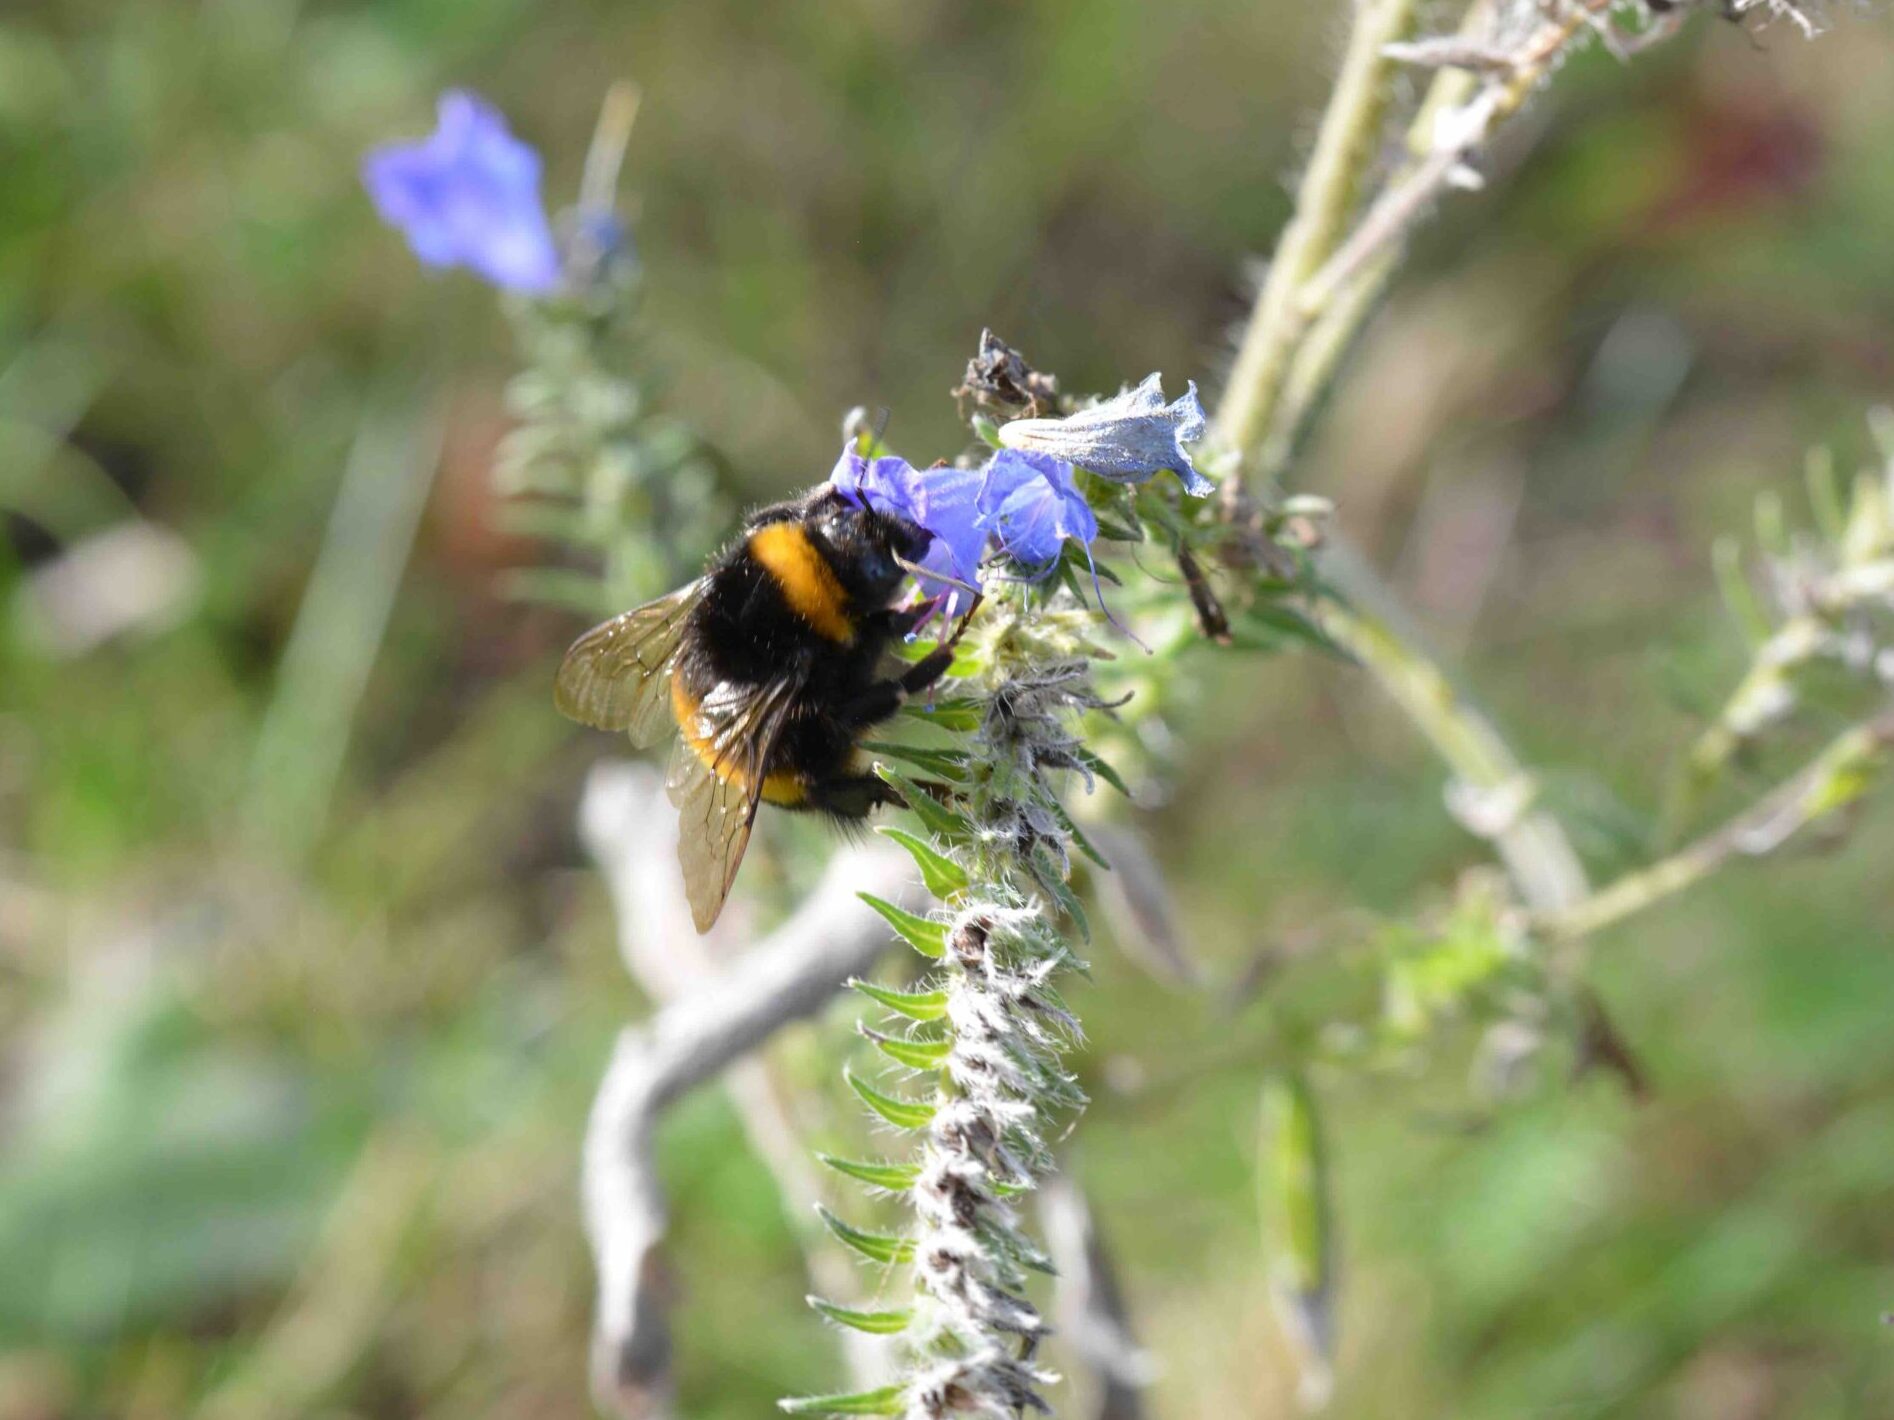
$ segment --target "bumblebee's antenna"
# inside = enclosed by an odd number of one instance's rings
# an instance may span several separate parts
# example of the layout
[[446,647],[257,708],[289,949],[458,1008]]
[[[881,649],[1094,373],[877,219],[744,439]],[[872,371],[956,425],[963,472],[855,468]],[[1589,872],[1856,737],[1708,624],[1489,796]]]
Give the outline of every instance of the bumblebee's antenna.
[[891,410],[886,406],[876,406],[872,414],[867,406],[856,406],[843,418],[842,429],[846,444],[859,445],[866,435],[866,447],[859,450],[863,457],[874,457],[887,451],[883,437],[891,418]]

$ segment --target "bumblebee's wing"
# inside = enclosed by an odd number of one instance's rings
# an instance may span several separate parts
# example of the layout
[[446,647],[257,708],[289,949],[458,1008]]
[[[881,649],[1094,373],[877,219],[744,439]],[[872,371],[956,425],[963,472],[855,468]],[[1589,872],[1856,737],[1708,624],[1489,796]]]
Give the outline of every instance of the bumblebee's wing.
[[679,857],[695,925],[706,932],[720,913],[748,843],[771,755],[801,687],[800,676],[790,676],[760,687],[721,686],[702,701],[690,722],[682,726],[666,787],[679,812]]
[[555,704],[562,713],[583,724],[606,730],[625,730],[641,748],[657,742],[671,725],[670,672],[691,612],[708,582],[701,578],[675,592],[608,620],[582,635],[567,652],[555,680]]

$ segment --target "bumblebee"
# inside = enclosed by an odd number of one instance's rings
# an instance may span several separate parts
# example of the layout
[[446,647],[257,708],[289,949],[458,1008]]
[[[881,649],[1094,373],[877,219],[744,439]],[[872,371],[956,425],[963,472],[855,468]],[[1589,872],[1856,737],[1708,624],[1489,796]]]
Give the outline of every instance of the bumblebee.
[[903,803],[898,793],[866,769],[858,745],[866,732],[945,674],[973,609],[941,645],[894,676],[882,665],[893,645],[920,624],[931,604],[897,607],[903,583],[931,542],[931,533],[897,513],[863,507],[827,484],[750,515],[739,538],[715,557],[705,575],[675,592],[602,623],[572,644],[556,676],[555,702],[562,714],[594,728],[625,732],[642,748],[678,731],[666,788],[680,815],[679,857],[695,925],[705,932],[720,914],[762,803],[858,822],[879,805]]

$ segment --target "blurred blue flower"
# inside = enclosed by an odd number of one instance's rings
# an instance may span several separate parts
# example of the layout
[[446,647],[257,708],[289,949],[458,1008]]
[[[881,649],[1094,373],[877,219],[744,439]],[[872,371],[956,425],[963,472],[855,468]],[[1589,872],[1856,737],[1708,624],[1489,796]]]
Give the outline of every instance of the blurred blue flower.
[[1001,426],[997,435],[1004,448],[1046,454],[1116,482],[1143,482],[1166,468],[1176,472],[1190,496],[1202,497],[1213,491],[1214,484],[1196,469],[1183,445],[1203,438],[1207,420],[1192,381],[1185,396],[1166,405],[1160,374],[1154,372],[1135,388],[1064,419],[1019,419]]
[[362,178],[383,219],[400,229],[421,261],[439,267],[467,266],[498,287],[537,296],[557,288],[562,274],[559,253],[540,195],[541,162],[534,149],[513,137],[499,112],[471,93],[452,91],[440,98],[436,132],[419,142],[387,145],[366,155]]
[[1021,566],[1049,571],[1067,537],[1077,539],[1087,550],[1099,531],[1096,517],[1075,484],[1072,465],[1046,454],[1002,449],[987,463],[975,501],[979,525],[992,533],[1003,549]]
[[[979,563],[988,537],[974,503],[983,478],[980,471],[945,466],[922,470],[895,456],[862,458],[851,446],[845,449],[831,475],[830,484],[861,505],[903,515],[934,536],[920,566],[975,587],[979,586]],[[962,614],[972,601],[969,592],[938,582],[922,589],[931,595],[945,590],[946,596],[938,610],[951,618]]]

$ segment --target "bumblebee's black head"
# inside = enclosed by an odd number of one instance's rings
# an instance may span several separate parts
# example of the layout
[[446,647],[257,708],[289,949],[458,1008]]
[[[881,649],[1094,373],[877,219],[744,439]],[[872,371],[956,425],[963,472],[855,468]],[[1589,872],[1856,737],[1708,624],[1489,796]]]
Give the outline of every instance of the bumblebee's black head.
[[933,535],[900,513],[858,505],[848,496],[826,485],[812,492],[804,508],[804,523],[854,601],[864,606],[885,607],[891,603],[907,573],[896,561],[916,562],[927,552]]

